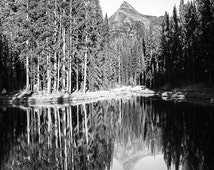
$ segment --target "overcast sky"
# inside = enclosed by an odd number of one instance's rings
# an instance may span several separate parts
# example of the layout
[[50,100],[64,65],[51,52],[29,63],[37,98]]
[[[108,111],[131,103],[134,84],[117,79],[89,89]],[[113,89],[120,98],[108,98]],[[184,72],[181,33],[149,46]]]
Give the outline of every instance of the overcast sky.
[[[176,5],[177,9],[178,9],[180,2],[180,0],[126,0],[130,5],[131,5],[139,12],[146,15],[150,15],[159,16],[164,15],[165,11],[169,12],[170,16],[172,14],[173,6]],[[123,2],[124,0],[100,0],[100,2],[103,12],[103,14],[107,13],[109,18],[117,10]],[[187,0],[185,0],[186,3]]]

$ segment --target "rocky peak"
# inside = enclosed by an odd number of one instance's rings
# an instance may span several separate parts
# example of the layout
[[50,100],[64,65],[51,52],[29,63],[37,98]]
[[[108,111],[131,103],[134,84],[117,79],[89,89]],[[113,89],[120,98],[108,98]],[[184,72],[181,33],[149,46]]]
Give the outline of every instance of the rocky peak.
[[126,1],[125,1],[121,4],[120,8],[128,8],[135,9]]
[[159,30],[160,25],[161,21],[161,18],[154,16],[144,15],[140,13],[136,10],[126,1],[124,1],[121,5],[119,9],[110,17],[109,22],[111,30],[119,30],[134,29],[139,32],[139,30],[144,33],[149,30],[151,22],[155,27],[155,29]]

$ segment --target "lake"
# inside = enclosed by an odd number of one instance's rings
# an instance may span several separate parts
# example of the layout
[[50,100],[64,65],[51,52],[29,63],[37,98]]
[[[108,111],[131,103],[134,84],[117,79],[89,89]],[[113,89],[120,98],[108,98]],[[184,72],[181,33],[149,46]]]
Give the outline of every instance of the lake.
[[0,157],[1,169],[8,170],[49,170],[110,170],[165,170],[169,169],[180,170],[210,170],[214,169],[214,146],[213,142],[214,134],[214,106],[182,102],[165,101],[153,98],[133,97],[134,98],[103,101],[73,106],[68,104],[62,105],[58,105],[27,107],[14,107],[0,106]]

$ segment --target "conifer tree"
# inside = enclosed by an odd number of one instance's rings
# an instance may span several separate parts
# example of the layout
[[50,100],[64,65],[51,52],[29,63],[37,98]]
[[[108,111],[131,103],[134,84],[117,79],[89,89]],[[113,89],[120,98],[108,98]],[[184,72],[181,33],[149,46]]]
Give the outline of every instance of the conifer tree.
[[199,19],[200,33],[200,58],[202,59],[203,69],[203,73],[199,76],[205,77],[208,83],[211,84],[213,80],[212,79],[212,66],[213,62],[212,51],[212,38],[211,38],[213,34],[213,23],[214,19],[212,5],[213,5],[211,1],[209,0],[197,0],[196,3],[197,3]]
[[184,77],[187,76],[186,81],[189,81],[189,83],[195,83],[196,81],[196,76],[197,70],[201,70],[200,69],[200,65],[197,65],[197,69],[196,68],[196,64],[198,61],[197,51],[198,41],[198,22],[195,4],[191,2],[186,5],[188,10],[184,15],[183,32],[184,36],[183,43],[184,48],[183,46],[184,60],[183,58],[184,64]]

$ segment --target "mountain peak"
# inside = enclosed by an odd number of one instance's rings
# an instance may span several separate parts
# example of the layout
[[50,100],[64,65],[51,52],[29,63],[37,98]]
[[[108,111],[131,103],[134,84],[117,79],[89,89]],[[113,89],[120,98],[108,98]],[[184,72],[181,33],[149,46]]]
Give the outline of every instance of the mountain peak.
[[150,23],[154,21],[157,18],[154,16],[150,16],[144,15],[135,10],[127,1],[124,1],[121,5],[119,9],[111,16],[109,22],[112,28],[122,27],[120,26],[124,24],[128,24],[132,25],[136,22],[140,23],[147,29],[149,29]]
[[121,4],[120,8],[124,8],[135,9],[126,1],[125,1]]

